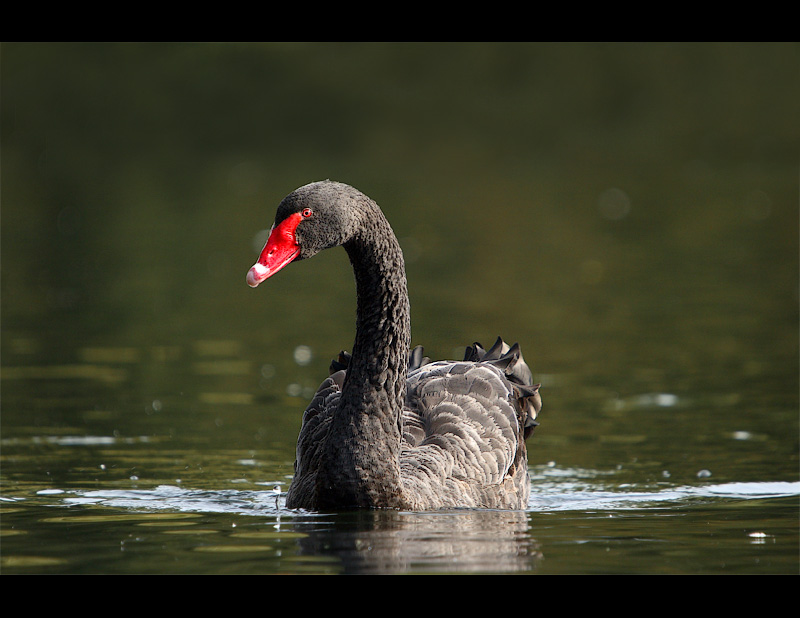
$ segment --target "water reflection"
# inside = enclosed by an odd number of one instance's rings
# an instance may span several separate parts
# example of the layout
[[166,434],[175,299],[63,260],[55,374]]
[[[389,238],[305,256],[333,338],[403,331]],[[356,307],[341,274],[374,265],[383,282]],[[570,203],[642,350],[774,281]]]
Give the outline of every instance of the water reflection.
[[332,556],[338,558],[345,573],[386,574],[417,572],[501,573],[531,570],[542,556],[538,543],[528,535],[528,515],[520,511],[465,511],[422,513],[382,511],[371,511],[342,514],[323,522],[312,520],[308,525],[300,519],[292,527],[308,534],[298,542],[302,553],[311,556]]
[[[285,495],[276,484],[265,483],[258,489],[200,490],[165,484],[151,489],[39,490],[32,496],[4,500],[5,518],[16,520],[13,508],[20,510],[17,533],[28,529],[22,510],[48,505],[52,514],[38,518],[34,527],[94,525],[93,534],[111,534],[129,545],[135,537],[152,544],[151,562],[128,567],[129,572],[163,572],[163,557],[177,554],[168,572],[253,572],[383,574],[402,573],[502,573],[539,571],[550,553],[562,570],[563,552],[590,539],[597,547],[634,535],[624,559],[635,561],[641,545],[658,539],[666,552],[674,541],[684,543],[692,528],[677,531],[670,522],[677,516],[700,517],[704,532],[712,512],[726,520],[733,513],[751,514],[751,518],[719,524],[731,535],[731,551],[739,553],[745,545],[769,545],[786,560],[797,531],[774,514],[795,512],[800,483],[784,482],[698,484],[686,487],[659,482],[646,487],[620,484],[614,472],[549,468],[549,473],[538,472],[528,511],[457,510],[430,512],[370,511],[346,513],[311,513],[285,509]],[[35,569],[37,562],[27,563],[12,543],[7,543],[8,565]],[[186,550],[216,556],[208,563],[196,563],[185,557]],[[62,572],[79,572],[79,566],[67,560],[59,563]],[[658,562],[646,561],[640,565],[649,573],[660,570]],[[765,505],[773,515],[773,520],[762,519],[758,505]],[[136,532],[143,527],[150,528],[163,542]],[[577,564],[566,570],[581,573],[589,566]],[[705,556],[706,549],[701,543],[691,550]],[[602,557],[592,569],[605,569]],[[741,509],[744,500],[753,503],[749,509]],[[34,557],[47,560],[47,551]],[[632,563],[621,570],[636,570]]]
[[[205,527],[196,528],[203,534],[191,549],[229,554],[262,551],[266,540],[292,541],[283,547],[292,551],[291,572],[308,571],[321,562],[327,571],[334,564],[336,572],[354,573],[449,572],[516,572],[533,569],[542,556],[538,543],[529,536],[527,514],[523,512],[483,511],[456,511],[420,513],[386,511],[333,514],[317,514],[288,511],[282,507],[283,499],[271,491],[200,491],[171,486],[161,486],[152,490],[108,490],[73,492],[46,490],[38,492],[39,500],[52,500],[82,511],[47,518],[48,524],[94,524],[100,528],[127,521],[137,525],[160,525],[162,534],[199,535],[186,525],[203,523],[201,514],[246,515],[265,519],[272,524],[255,530],[243,520],[229,527],[229,533],[216,536],[213,545],[207,545]],[[279,564],[280,558],[270,553],[268,560]]]
[[[254,516],[272,522],[268,529],[252,530],[246,521],[233,525],[231,534],[209,546],[202,540],[197,548],[205,552],[236,553],[263,551],[266,539],[291,540],[297,554],[291,561],[296,564],[314,565],[320,561],[328,567],[335,563],[337,572],[382,574],[417,572],[505,573],[531,570],[542,557],[539,545],[529,534],[528,513],[519,511],[484,511],[462,510],[419,513],[414,512],[376,511],[330,514],[321,514],[292,511],[284,508],[285,494],[267,489],[263,491],[201,491],[172,486],[160,486],[151,490],[105,490],[66,492],[59,490],[42,490],[36,493],[40,499],[57,499],[63,505],[92,509],[88,512],[47,519],[52,523],[94,523],[99,525],[130,520],[138,525],[163,525],[165,534],[173,525],[186,526],[186,518],[211,513]],[[189,529],[172,531],[176,534],[192,534]],[[270,560],[277,562],[275,555],[270,555]]]

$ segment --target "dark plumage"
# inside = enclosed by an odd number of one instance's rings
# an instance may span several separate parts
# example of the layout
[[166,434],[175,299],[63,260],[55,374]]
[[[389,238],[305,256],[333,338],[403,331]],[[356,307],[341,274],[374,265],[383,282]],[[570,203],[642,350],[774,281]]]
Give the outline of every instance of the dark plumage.
[[315,510],[333,510],[359,508],[391,508],[417,510],[460,507],[522,509],[528,504],[529,486],[525,440],[533,430],[542,400],[517,344],[510,347],[499,339],[487,352],[478,343],[468,347],[463,361],[430,362],[419,347],[410,351],[410,315],[402,251],[390,226],[375,202],[349,185],[324,180],[297,189],[280,203],[269,242],[248,275],[248,283],[254,287],[293,260],[309,258],[325,248],[342,245],[347,252],[355,274],[358,301],[356,335],[351,354],[343,352],[331,365],[331,375],[323,382],[305,412],[297,446],[294,479],[287,495],[287,507]]

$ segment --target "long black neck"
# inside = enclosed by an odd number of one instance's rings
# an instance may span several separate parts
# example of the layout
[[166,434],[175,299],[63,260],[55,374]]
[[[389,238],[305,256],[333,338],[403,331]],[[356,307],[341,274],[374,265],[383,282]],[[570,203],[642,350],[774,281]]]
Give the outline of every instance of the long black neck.
[[386,506],[403,507],[399,467],[402,405],[405,393],[410,337],[410,314],[403,256],[398,242],[388,223],[376,205],[372,203],[366,212],[359,230],[344,246],[349,256],[355,275],[357,295],[357,319],[355,340],[339,406],[334,417],[326,452],[328,463],[320,478],[320,497],[329,492],[335,502],[328,506],[342,508]]
[[385,391],[392,402],[393,414],[399,416],[405,391],[410,339],[410,313],[403,255],[398,242],[388,223],[377,208],[377,216],[370,217],[362,232],[345,245],[355,274],[357,297],[356,334],[352,352],[352,359],[345,386],[345,399],[350,399],[357,394],[377,389]]

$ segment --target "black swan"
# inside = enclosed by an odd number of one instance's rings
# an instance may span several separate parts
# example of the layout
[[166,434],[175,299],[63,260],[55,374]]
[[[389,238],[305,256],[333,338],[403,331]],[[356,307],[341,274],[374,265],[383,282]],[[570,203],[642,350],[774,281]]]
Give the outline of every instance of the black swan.
[[304,413],[297,445],[294,478],[287,493],[287,507],[319,511],[367,508],[388,508],[420,511],[449,508],[525,509],[530,494],[525,441],[533,430],[542,404],[538,389],[516,343],[510,347],[500,339],[487,351],[477,343],[467,348],[464,360],[431,362],[423,356],[421,347],[410,350],[410,314],[403,254],[390,225],[374,200],[348,185],[327,180],[302,186],[281,201],[267,242],[256,264],[248,271],[247,282],[253,288],[291,262],[311,257],[328,247],[344,246],[355,273],[357,297],[356,333],[351,354],[341,353]]

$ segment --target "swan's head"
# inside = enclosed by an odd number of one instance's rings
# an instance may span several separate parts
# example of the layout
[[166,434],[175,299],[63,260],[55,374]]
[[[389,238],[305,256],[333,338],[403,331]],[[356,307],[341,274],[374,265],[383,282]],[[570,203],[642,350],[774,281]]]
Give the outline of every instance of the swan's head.
[[344,244],[350,239],[358,228],[359,214],[362,210],[358,205],[370,199],[348,185],[330,181],[322,181],[309,184],[299,188],[284,198],[278,207],[275,220],[266,243],[257,262],[252,266],[247,275],[247,284],[254,288],[293,261],[309,258],[325,249]]

